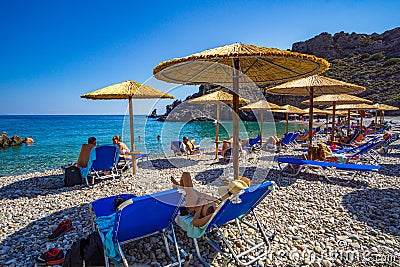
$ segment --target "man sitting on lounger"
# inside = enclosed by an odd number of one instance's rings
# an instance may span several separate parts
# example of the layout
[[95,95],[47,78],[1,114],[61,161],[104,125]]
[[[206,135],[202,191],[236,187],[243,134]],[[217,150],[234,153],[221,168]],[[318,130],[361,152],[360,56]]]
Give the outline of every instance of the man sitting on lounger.
[[180,216],[193,215],[192,225],[198,227],[204,226],[211,219],[214,212],[217,208],[217,206],[221,201],[226,200],[229,196],[238,192],[243,189],[249,187],[250,183],[250,179],[243,177],[239,180],[235,180],[231,182],[227,188],[222,186],[219,190],[220,196],[221,194],[221,199],[218,199],[212,196],[202,193],[195,191],[193,187],[193,183],[190,175],[188,172],[184,172],[179,182],[179,184],[172,176],[171,179],[174,188],[179,187],[183,187],[186,193],[186,205],[180,209]]
[[84,168],[86,168],[87,167],[90,155],[93,148],[96,147],[96,139],[95,137],[92,137],[88,138],[88,143],[82,145],[80,153],[78,159],[77,163],[77,167]]

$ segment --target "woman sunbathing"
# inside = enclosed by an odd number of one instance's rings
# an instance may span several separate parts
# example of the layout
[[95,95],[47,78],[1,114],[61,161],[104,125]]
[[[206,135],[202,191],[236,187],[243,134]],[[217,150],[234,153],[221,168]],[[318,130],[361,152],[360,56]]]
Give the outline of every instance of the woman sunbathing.
[[195,140],[189,140],[189,139],[186,135],[185,137],[184,135],[182,144],[181,149],[181,151],[191,155],[194,154],[195,150],[199,148],[201,146],[194,144]]
[[211,218],[218,205],[221,201],[226,199],[232,194],[234,194],[243,189],[248,187],[250,183],[249,179],[241,176],[241,180],[235,180],[230,183],[228,190],[224,191],[226,187],[221,187],[222,190],[219,190],[219,192],[225,192],[220,199],[214,197],[194,190],[193,185],[190,174],[188,172],[184,172],[179,182],[179,184],[172,176],[171,179],[174,188],[181,187],[185,190],[186,196],[186,202],[185,207],[182,207],[180,211],[182,217],[191,214],[193,215],[192,225],[198,227],[204,226]]

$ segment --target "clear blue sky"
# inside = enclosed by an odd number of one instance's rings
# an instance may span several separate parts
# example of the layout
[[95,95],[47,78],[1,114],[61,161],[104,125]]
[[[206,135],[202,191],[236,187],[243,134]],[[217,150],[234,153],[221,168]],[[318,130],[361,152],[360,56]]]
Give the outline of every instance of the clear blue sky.
[[[80,99],[80,95],[108,85],[130,79],[143,83],[152,77],[152,68],[162,61],[184,56],[226,44],[240,42],[283,49],[291,48],[292,43],[311,38],[322,32],[334,33],[339,31],[363,33],[380,33],[398,26],[400,21],[400,1],[271,1],[265,0],[251,1],[186,1],[101,1],[66,0],[8,1],[3,0],[0,6],[0,114],[124,114],[128,101],[92,101]],[[154,103],[150,101],[135,100],[135,113],[143,114],[148,113]],[[178,98],[183,98],[198,89],[180,87],[170,92]],[[164,106],[172,101],[168,100],[157,103],[160,113],[165,111]]]

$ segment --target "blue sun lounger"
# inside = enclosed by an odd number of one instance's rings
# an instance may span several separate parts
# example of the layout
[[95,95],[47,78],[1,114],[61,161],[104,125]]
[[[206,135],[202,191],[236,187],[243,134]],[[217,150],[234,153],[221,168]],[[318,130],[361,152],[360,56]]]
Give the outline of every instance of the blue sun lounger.
[[[106,266],[109,266],[109,258],[113,258],[115,262],[122,258],[124,266],[129,266],[121,248],[121,244],[130,242],[155,234],[161,234],[163,237],[166,251],[173,263],[167,266],[180,266],[184,260],[180,256],[180,252],[185,255],[184,251],[179,249],[174,230],[173,222],[178,213],[184,199],[184,194],[175,189],[148,195],[137,197],[134,195],[119,195],[128,200],[118,206],[117,210],[113,210],[114,206],[113,204],[115,196],[100,199],[92,202],[92,214],[95,228],[99,233],[102,239]],[[171,247],[176,253],[175,257],[171,253]]]
[[287,133],[286,133],[282,140],[280,144],[281,144],[281,147],[287,147],[289,144],[291,139],[294,134],[293,132],[289,132]]
[[254,151],[259,151],[260,149],[259,144],[262,137],[260,136],[262,135],[258,135],[258,136],[252,139],[250,139],[250,140],[246,147],[245,147],[249,153],[253,152]]
[[296,140],[299,135],[300,137],[300,132],[297,132],[293,133],[293,134],[288,143],[288,145],[290,145],[294,147],[295,147],[297,143]]
[[[346,158],[346,163],[348,163],[355,160],[357,161],[361,161],[369,163],[374,163],[379,164],[380,162],[380,156],[378,152],[375,149],[381,146],[385,143],[385,140],[381,139],[370,143],[357,151],[354,151],[354,153],[343,153]],[[335,156],[335,154],[332,155]]]
[[[116,146],[112,145],[103,145],[95,148],[95,159],[93,160],[89,159],[88,167],[90,165],[89,171],[89,175],[90,173],[94,174],[93,179],[96,177],[100,178],[101,177],[112,176],[114,179],[118,171],[116,170],[118,155],[118,150]],[[89,185],[88,179],[86,175],[85,180],[88,187]],[[109,172],[109,175],[104,175],[104,171]]]
[[[344,174],[338,174],[337,171],[347,171],[352,172],[351,179],[363,172],[378,172],[381,167],[374,165],[352,164],[340,164],[329,162],[318,161],[312,160],[308,160],[293,158],[277,158],[278,164],[280,170],[291,176],[296,176],[302,171],[308,169],[319,170],[321,174],[328,178],[329,176],[333,176],[339,178],[344,177]],[[285,164],[284,166],[281,164]]]
[[[267,235],[259,219],[255,214],[254,210],[257,206],[270,192],[274,190],[275,183],[269,181],[259,185],[250,187],[242,191],[226,200],[219,209],[217,209],[209,223],[201,228],[198,236],[192,236],[197,254],[200,260],[205,266],[210,266],[207,262],[201,255],[197,239],[203,237],[215,249],[230,262],[236,260],[236,265],[245,266],[250,265],[261,259],[264,259],[268,253],[270,248],[270,241],[272,237]],[[230,222],[235,222],[238,232],[238,236],[242,241],[247,243],[251,248],[239,254],[234,249],[232,244],[224,234],[220,228]],[[217,233],[221,237],[221,241],[227,249],[224,249],[214,240],[209,235],[212,231]],[[180,215],[176,219],[177,224],[186,232],[185,226],[192,222],[187,221],[180,223]],[[243,230],[243,227],[247,227],[254,231],[251,239]],[[245,219],[251,217],[254,219],[252,224]],[[246,262],[244,258],[248,255],[252,256]]]

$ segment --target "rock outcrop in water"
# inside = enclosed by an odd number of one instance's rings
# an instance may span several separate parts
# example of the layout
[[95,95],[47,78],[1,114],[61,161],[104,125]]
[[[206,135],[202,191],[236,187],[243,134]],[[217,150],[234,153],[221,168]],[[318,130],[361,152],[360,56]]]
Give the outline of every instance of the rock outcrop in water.
[[12,137],[11,138],[7,136],[7,135],[3,133],[0,137],[0,147],[3,148],[11,146],[17,146],[22,145],[22,144],[24,141],[24,139],[16,135],[15,135]]

